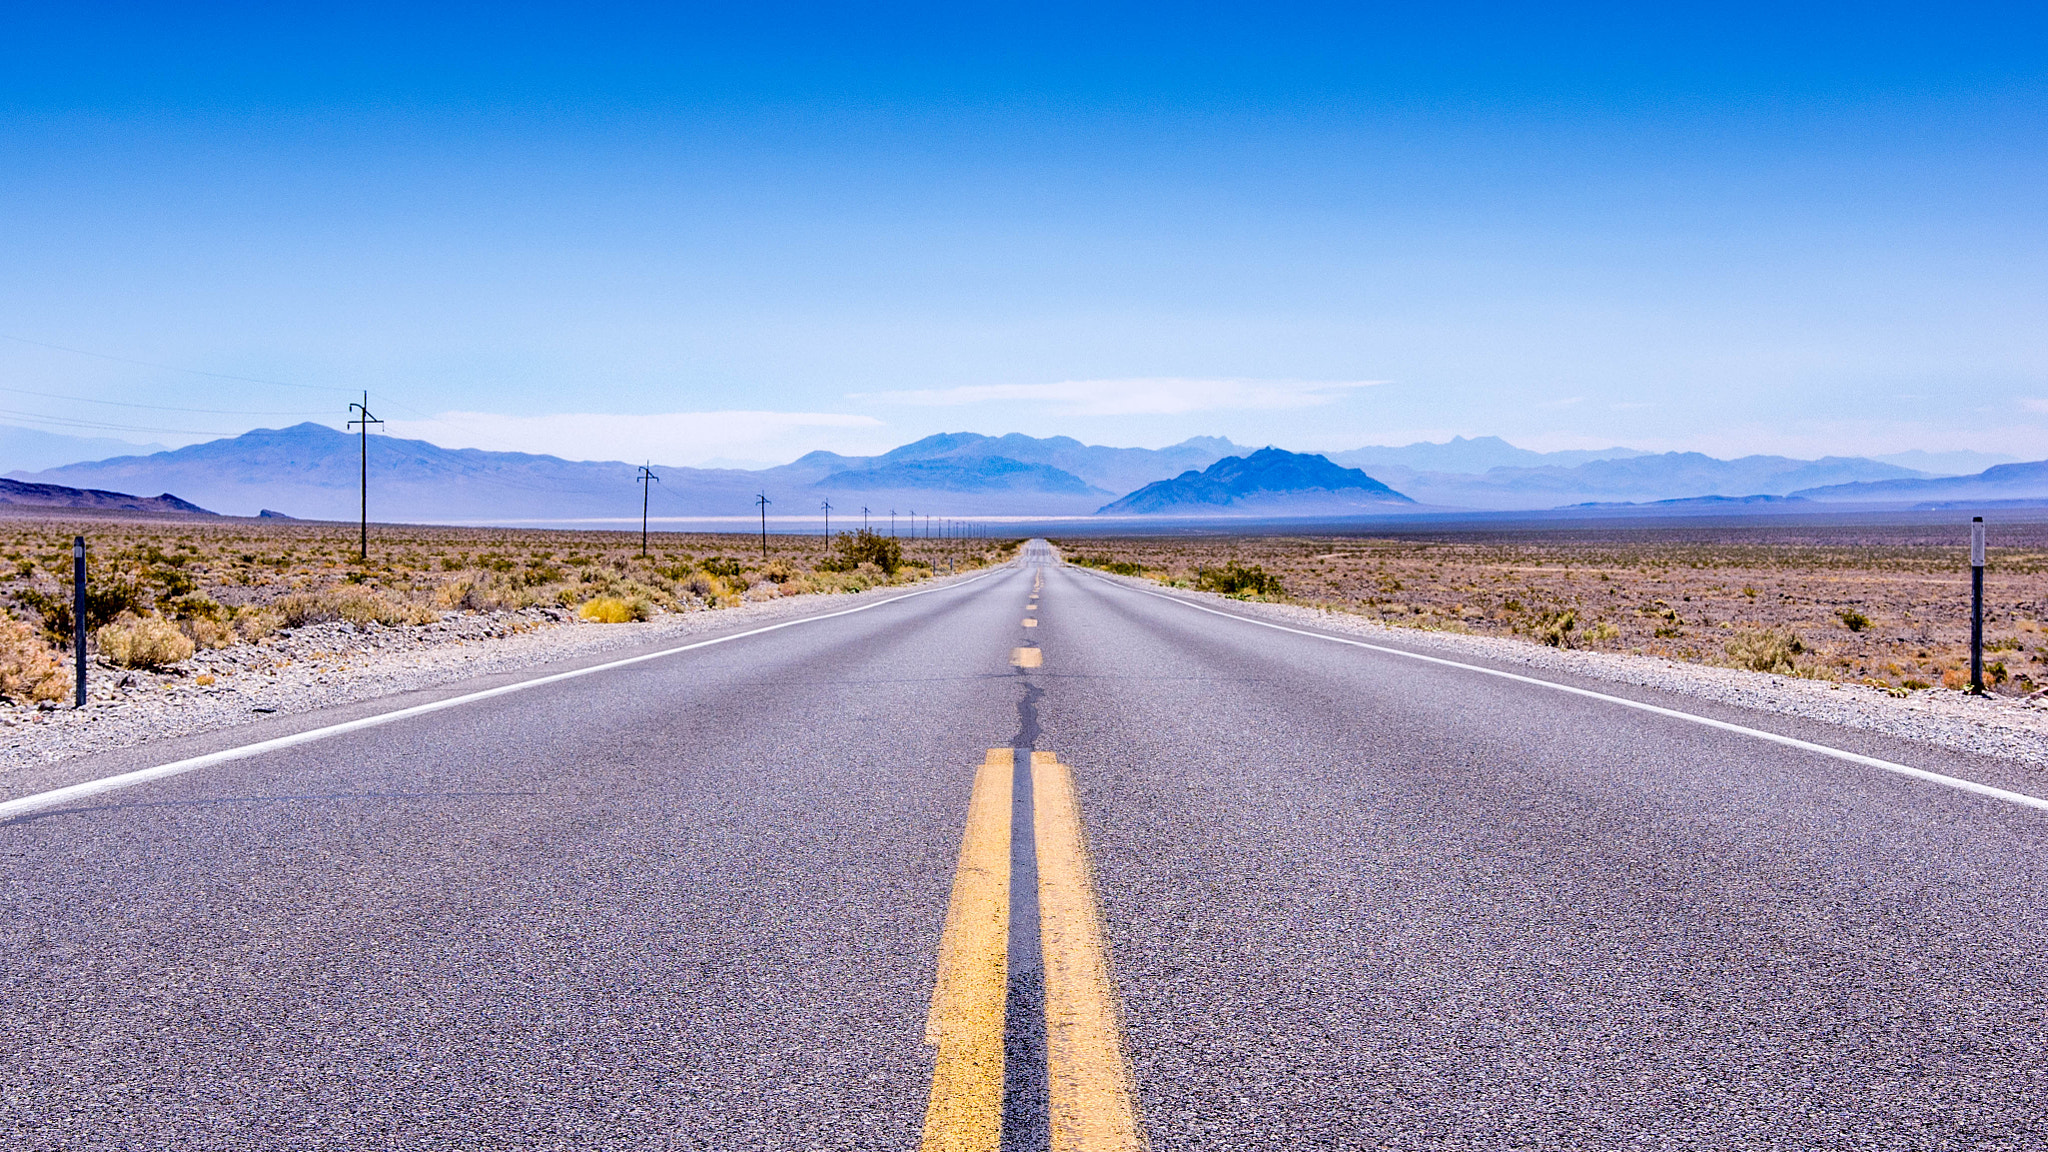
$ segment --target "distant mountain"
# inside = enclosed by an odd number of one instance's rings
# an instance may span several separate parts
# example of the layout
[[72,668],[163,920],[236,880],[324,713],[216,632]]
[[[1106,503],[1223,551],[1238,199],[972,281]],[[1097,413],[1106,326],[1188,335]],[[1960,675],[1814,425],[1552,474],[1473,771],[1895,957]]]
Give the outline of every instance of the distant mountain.
[[1464,473],[1478,474],[1499,467],[1573,466],[1594,461],[1648,455],[1638,450],[1620,447],[1597,450],[1568,450],[1545,453],[1517,447],[1496,436],[1469,438],[1456,436],[1444,443],[1420,442],[1398,447],[1371,446],[1328,454],[1329,459],[1341,465],[1375,469],[1392,466],[1423,472]]
[[1713,496],[1787,495],[1801,489],[1824,484],[1922,478],[1918,472],[1861,458],[1829,457],[1812,461],[1772,456],[1751,456],[1725,461],[1698,453],[1667,453],[1592,461],[1572,467],[1494,468],[1480,475],[1421,472],[1395,467],[1377,469],[1378,477],[1425,504],[1495,510],[1550,508],[1578,504],[1624,502],[1642,503]]
[[1903,452],[1871,457],[1877,461],[1917,471],[1933,477],[1973,475],[1998,464],[2019,462],[2019,458],[2007,455],[1964,450],[1930,452],[1917,449]]
[[[1458,467],[1500,456],[1553,461],[1536,466],[1496,466],[1479,473],[1384,464],[1366,471],[1325,458],[1269,449],[1254,452],[1220,438],[1198,437],[1161,449],[1102,447],[1065,437],[991,436],[961,432],[930,436],[870,458],[815,452],[783,466],[754,470],[658,466],[650,507],[656,517],[739,517],[753,514],[757,493],[771,498],[770,516],[811,517],[828,499],[848,522],[865,507],[871,521],[886,522],[889,511],[946,517],[1084,515],[1109,507],[1136,515],[1140,507],[1341,515],[1350,510],[1392,511],[1413,501],[1438,508],[1543,509],[1585,503],[1633,503],[1796,494],[1815,500],[1914,503],[1960,499],[2048,499],[2048,489],[2007,470],[2042,466],[2000,464],[1979,476],[1941,480],[1892,464],[1857,458],[1792,459],[1767,455],[1722,461],[1696,452],[1610,456],[1566,465],[1491,437],[1357,452],[1407,452],[1409,460],[1443,459]],[[308,423],[163,451],[8,473],[17,480],[116,493],[174,492],[195,505],[241,516],[269,509],[303,519],[353,519],[357,514],[360,441],[328,426]],[[385,521],[500,523],[638,519],[641,503],[633,465],[617,461],[572,461],[546,455],[445,448],[423,441],[373,435],[369,442],[370,516]]]
[[[423,441],[377,436],[369,444],[370,512],[372,519],[483,522],[638,515],[639,503],[634,467],[623,463],[580,463],[549,456],[443,448]],[[51,469],[22,478],[40,481],[125,489],[168,488],[226,512],[251,516],[266,508],[307,519],[355,519],[358,507],[359,439],[323,425],[306,423],[283,429],[258,429],[242,435],[143,456],[127,456]],[[707,472],[695,484],[665,471],[654,499],[671,501],[670,480],[693,497],[714,484],[730,497],[730,514],[743,514],[754,491],[754,474]]]
[[96,509],[187,515],[214,516],[213,512],[168,493],[153,497],[143,497],[120,492],[0,479],[0,505],[19,507]]
[[1098,510],[1101,515],[1215,514],[1328,515],[1369,511],[1384,512],[1391,506],[1412,506],[1414,502],[1358,469],[1342,467],[1319,455],[1300,454],[1269,447],[1242,457],[1227,457],[1199,472],[1190,470],[1173,479],[1152,483]]
[[102,437],[78,437],[0,423],[0,471],[34,471],[68,463],[98,459],[118,454],[160,451],[165,447],[155,443],[143,445]]
[[1025,463],[1002,457],[989,457],[966,461],[947,459],[901,461],[876,468],[835,471],[812,483],[812,487],[826,491],[859,492],[914,491],[981,493],[994,491],[1025,492],[1097,497],[1115,494],[1091,485],[1069,472],[1046,465]]
[[[1013,433],[996,438],[967,432],[931,435],[875,457],[849,457],[827,452],[813,452],[788,465],[763,471],[762,475],[782,475],[815,483],[832,474],[845,477],[833,485],[843,490],[893,488],[915,474],[889,471],[902,464],[946,462],[968,472],[985,471],[991,480],[988,490],[1015,490],[1017,473],[1008,464],[1038,465],[1077,478],[1085,488],[1113,496],[1191,468],[1200,469],[1228,455],[1249,450],[1220,437],[1196,437],[1162,449],[1120,448],[1087,445],[1068,437],[1035,438]],[[1041,471],[1046,492],[1079,492]],[[844,474],[877,471],[885,475],[869,481]],[[961,483],[962,472],[945,471],[949,483]]]
[[[1115,495],[1196,464],[1204,467],[1234,445],[1204,438],[1157,450],[1095,447],[1071,439],[953,433],[926,438],[873,458],[815,452],[787,465],[756,471],[660,466],[650,503],[655,516],[703,517],[748,515],[759,492],[769,495],[771,515],[810,516],[828,498],[837,505],[863,501],[879,516],[888,508],[946,516],[1087,514]],[[569,461],[553,456],[440,447],[425,441],[376,436],[369,441],[370,516],[385,521],[500,523],[637,517],[641,509],[635,466],[622,462]],[[306,519],[354,519],[358,505],[359,439],[323,425],[308,423],[144,455],[131,455],[12,475],[30,481],[112,489],[176,491],[231,514],[254,515],[265,508]]]
[[2048,500],[2048,459],[2040,462],[2000,464],[1973,476],[1920,479],[1895,479],[1826,485],[1797,491],[1791,494],[1817,502],[1898,503],[1944,502],[1953,506],[1975,502]]
[[1574,508],[1607,509],[1648,508],[1690,508],[1713,509],[1737,507],[1806,505],[1812,502],[1800,497],[1769,495],[1753,495],[1744,497],[1710,496],[1669,499],[1644,502],[1589,502],[1568,506]]

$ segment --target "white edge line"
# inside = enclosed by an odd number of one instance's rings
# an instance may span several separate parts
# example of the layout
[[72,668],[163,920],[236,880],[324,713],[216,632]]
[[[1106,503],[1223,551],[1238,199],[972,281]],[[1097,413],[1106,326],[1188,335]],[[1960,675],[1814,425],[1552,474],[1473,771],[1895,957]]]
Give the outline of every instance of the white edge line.
[[1548,680],[1293,627],[1211,608],[1183,598],[1128,584],[1120,584],[1126,588],[1199,611],[1258,626],[1424,662],[1471,671],[1593,699],[1694,724],[1732,732],[2027,807],[2048,810],[2048,800],[1766,731]]
[[1000,566],[960,582],[920,590],[847,609],[789,620],[737,633],[585,667],[348,721],[1,802],[0,821],[87,797],[360,730],[367,729],[442,710],[804,624],[815,623],[892,604],[918,596],[966,586],[999,571]]

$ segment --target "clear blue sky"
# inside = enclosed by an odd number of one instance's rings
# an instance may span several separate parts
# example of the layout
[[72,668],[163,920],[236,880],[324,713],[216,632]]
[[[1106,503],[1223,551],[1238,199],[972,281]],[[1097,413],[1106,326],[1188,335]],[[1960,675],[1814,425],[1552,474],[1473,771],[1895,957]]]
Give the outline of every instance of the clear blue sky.
[[1092,442],[1158,445],[1200,432],[1312,450],[1491,432],[1534,447],[1630,446],[1809,455],[1966,447],[2048,457],[2048,19],[2043,6],[1463,7],[788,6],[581,10],[236,7],[100,9],[10,5],[0,67],[0,335],[0,422],[29,413],[172,443],[338,410],[363,387],[394,429],[444,442],[664,461],[779,460],[816,446],[870,452],[938,429],[1070,434]]

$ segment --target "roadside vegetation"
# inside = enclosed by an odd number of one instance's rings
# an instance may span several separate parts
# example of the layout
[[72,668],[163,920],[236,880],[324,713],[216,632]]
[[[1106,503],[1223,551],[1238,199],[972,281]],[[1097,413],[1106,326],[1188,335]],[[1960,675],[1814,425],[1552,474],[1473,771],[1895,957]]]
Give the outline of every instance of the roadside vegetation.
[[[1162,537],[1055,541],[1070,562],[1185,588],[1361,615],[1392,626],[1513,637],[1557,647],[1627,652],[1799,677],[1867,683],[1901,694],[1933,687],[1962,688],[1967,684],[1969,588],[1966,526],[1801,526],[1677,527],[1362,536]],[[1986,578],[1986,684],[1994,692],[2023,695],[2048,686],[2048,524],[1998,525]]]
[[83,534],[91,547],[85,609],[89,657],[98,665],[122,669],[171,670],[199,650],[258,643],[283,630],[341,621],[360,628],[426,628],[456,614],[544,614],[561,622],[623,624],[677,613],[719,610],[787,595],[857,592],[980,567],[1009,558],[1020,542],[892,538],[863,529],[833,536],[770,536],[765,559],[757,536],[655,533],[643,558],[638,533],[426,527],[374,528],[368,562],[358,561],[355,528],[329,524],[36,518],[0,520],[0,695],[21,703],[64,699],[71,691],[70,650],[74,630],[71,539]]

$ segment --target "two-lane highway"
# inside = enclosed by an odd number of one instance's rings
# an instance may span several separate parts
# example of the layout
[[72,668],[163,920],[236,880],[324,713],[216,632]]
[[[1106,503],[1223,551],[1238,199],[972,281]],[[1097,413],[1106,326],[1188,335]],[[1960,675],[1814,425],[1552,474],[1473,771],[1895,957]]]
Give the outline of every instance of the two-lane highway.
[[[8,1059],[0,1073],[0,1143],[21,1148],[647,1147],[651,1148],[1224,1147],[2035,1147],[2048,1141],[2047,813],[1729,731],[1207,613],[1057,562],[1036,542],[1017,566],[891,603],[407,718],[23,813],[0,825],[0,943]],[[2026,773],[1808,724],[1785,732],[2026,793]]]

